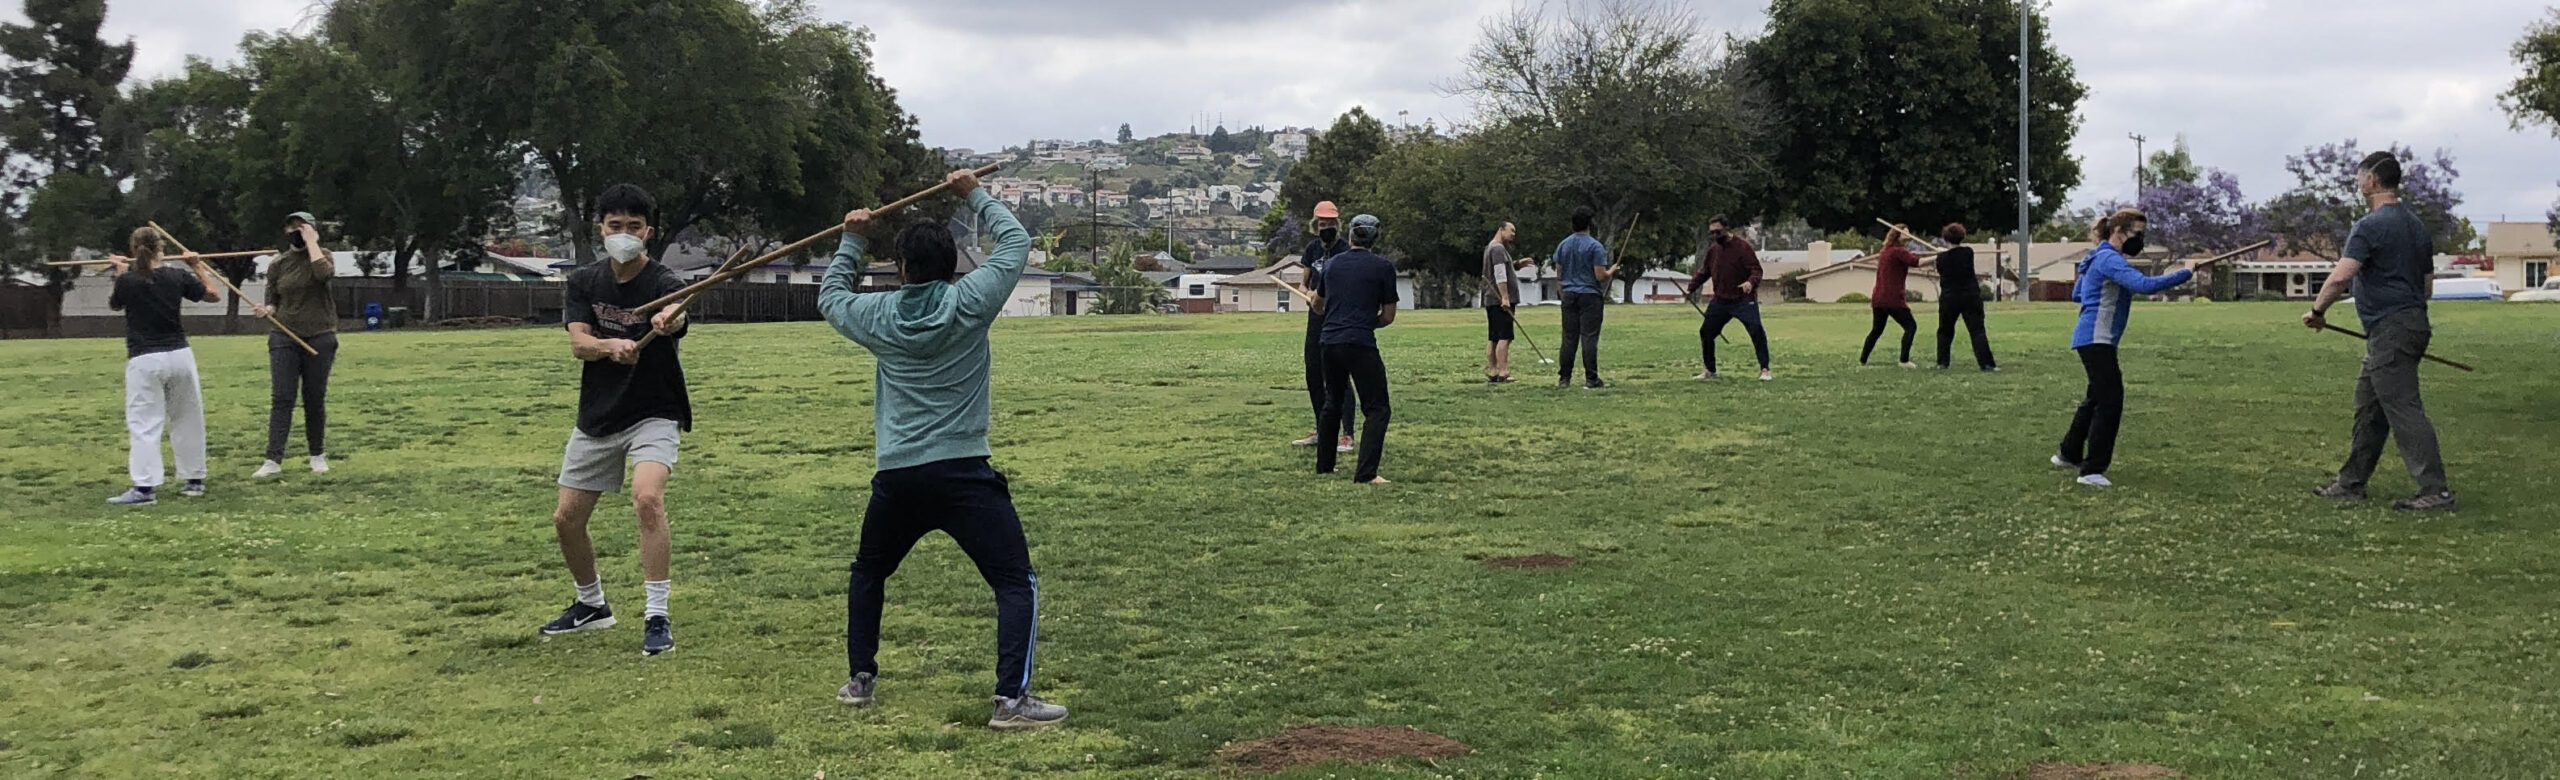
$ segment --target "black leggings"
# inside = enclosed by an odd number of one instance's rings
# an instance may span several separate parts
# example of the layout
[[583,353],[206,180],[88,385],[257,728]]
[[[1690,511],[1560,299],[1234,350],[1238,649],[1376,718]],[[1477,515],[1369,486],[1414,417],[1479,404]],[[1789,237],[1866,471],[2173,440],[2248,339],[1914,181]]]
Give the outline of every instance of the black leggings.
[[2078,464],[2082,475],[2102,475],[2110,468],[2124,409],[2124,386],[2115,345],[2093,344],[2077,348],[2087,376],[2087,387],[2084,397],[2060,446],[2060,455],[2065,461]]
[[[1351,396],[1356,392],[1363,422],[1354,481],[1364,482],[1377,477],[1384,439],[1391,413],[1386,376],[1381,355],[1376,347],[1363,345],[1326,345],[1324,349],[1328,399],[1319,421],[1319,430],[1325,430],[1337,420],[1349,421]],[[1318,474],[1334,473],[1337,461],[1337,448],[1320,444],[1316,449]]]
[[[1320,423],[1325,404],[1325,376],[1323,368],[1323,348],[1319,342],[1322,325],[1321,316],[1311,312],[1303,346],[1304,372],[1305,382],[1311,404],[1311,414],[1319,419],[1319,426],[1316,431],[1317,444],[1325,444],[1326,430]],[[1339,425],[1339,435],[1345,437],[1353,435],[1353,416],[1346,412]]]
[[1024,531],[1010,497],[1008,480],[982,456],[941,461],[876,473],[850,570],[847,603],[847,674],[879,673],[876,662],[885,584],[919,540],[931,531],[941,530],[957,542],[993,591],[997,628],[996,696],[1020,697],[1029,689],[1036,644],[1037,579],[1028,556]]
[[1937,348],[1936,367],[1945,368],[1950,365],[1950,351],[1957,323],[1960,319],[1967,329],[1978,367],[1984,369],[1996,368],[1996,363],[1987,339],[1984,321],[1985,314],[1983,303],[1978,300],[1965,301],[1946,301],[1941,303],[1936,340]]
[[1862,365],[1867,363],[1889,320],[1900,324],[1903,330],[1900,348],[1900,358],[1898,362],[1907,363],[1911,361],[1911,351],[1917,329],[1916,321],[1908,308],[1873,307],[1872,328],[1865,341],[1859,360]]
[[335,332],[311,334],[305,339],[318,354],[306,352],[283,333],[271,333],[269,343],[271,399],[266,459],[273,462],[283,459],[298,389],[304,410],[308,455],[324,456],[327,386],[339,344]]

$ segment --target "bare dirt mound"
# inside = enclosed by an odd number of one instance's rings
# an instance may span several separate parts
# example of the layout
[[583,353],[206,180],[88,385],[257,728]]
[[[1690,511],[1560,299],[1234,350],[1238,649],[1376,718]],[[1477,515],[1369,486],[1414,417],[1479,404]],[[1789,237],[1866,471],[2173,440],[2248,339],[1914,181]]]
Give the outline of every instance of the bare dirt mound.
[[2155,764],[2124,763],[2072,764],[2048,762],[2030,765],[2019,778],[2023,780],[2151,780],[2183,777],[2183,773],[2173,768]]
[[1497,568],[1521,569],[1540,568],[1554,568],[1571,566],[1576,562],[1575,558],[1550,554],[1535,555],[1487,559],[1485,565]]
[[1380,726],[1301,725],[1265,739],[1230,744],[1217,752],[1221,760],[1246,771],[1275,772],[1332,761],[1367,762],[1410,756],[1435,759],[1454,757],[1472,752],[1466,746],[1448,738],[1409,727]]

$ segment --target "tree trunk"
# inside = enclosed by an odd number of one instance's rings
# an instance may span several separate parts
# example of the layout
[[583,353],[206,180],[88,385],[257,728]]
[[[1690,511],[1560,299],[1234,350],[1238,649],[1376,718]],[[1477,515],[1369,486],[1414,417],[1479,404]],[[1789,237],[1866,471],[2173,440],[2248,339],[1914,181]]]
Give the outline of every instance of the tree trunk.
[[584,182],[570,166],[564,153],[554,150],[542,150],[537,153],[551,173],[556,185],[564,222],[563,228],[569,240],[572,259],[582,266],[594,261],[592,226],[586,207]]
[[442,292],[440,264],[437,259],[441,252],[438,246],[429,245],[422,247],[421,253],[425,262],[425,282],[421,298],[420,323],[431,323],[441,319],[441,296]]

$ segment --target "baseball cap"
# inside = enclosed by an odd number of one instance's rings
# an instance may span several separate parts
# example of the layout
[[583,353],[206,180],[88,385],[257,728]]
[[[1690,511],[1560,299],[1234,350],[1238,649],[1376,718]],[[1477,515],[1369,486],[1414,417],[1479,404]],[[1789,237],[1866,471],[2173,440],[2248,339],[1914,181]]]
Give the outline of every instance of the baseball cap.
[[1340,218],[1340,213],[1336,204],[1331,201],[1322,201],[1315,205],[1312,215],[1317,218]]
[[1361,214],[1351,219],[1349,223],[1349,231],[1354,242],[1366,245],[1376,241],[1380,233],[1380,222],[1377,217],[1367,214]]
[[298,211],[287,215],[287,221],[300,220],[306,223],[317,225],[317,219],[310,212],[304,211]]

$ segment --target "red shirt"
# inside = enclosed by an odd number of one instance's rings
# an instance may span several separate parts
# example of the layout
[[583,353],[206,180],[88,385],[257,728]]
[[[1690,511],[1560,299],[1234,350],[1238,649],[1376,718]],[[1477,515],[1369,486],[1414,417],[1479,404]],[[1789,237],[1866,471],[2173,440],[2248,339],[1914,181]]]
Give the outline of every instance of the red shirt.
[[1871,305],[1875,308],[1909,308],[1906,298],[1907,276],[1920,262],[1916,255],[1901,246],[1886,247],[1879,256],[1875,283],[1871,297]]
[[[1691,281],[1690,287],[1693,292],[1703,283],[1712,282],[1712,298],[1719,301],[1736,302],[1751,299],[1762,281],[1763,269],[1750,242],[1738,236],[1729,235],[1723,242],[1712,242]],[[1746,293],[1740,288],[1746,281],[1753,285],[1754,293]]]

